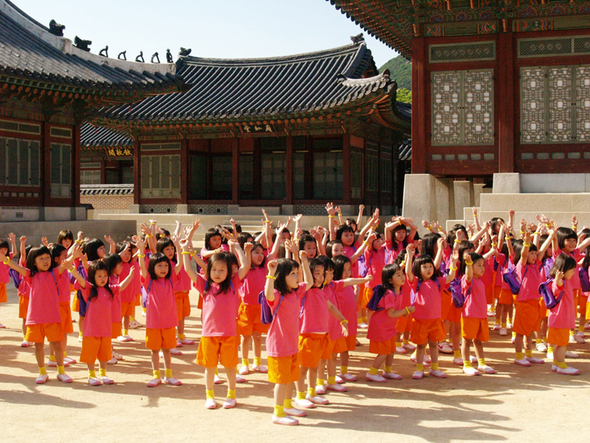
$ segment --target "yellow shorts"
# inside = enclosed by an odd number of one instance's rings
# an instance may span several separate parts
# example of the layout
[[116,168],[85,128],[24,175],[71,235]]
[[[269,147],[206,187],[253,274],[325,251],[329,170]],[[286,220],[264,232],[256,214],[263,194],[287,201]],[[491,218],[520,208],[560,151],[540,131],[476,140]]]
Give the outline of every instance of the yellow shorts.
[[374,354],[383,355],[390,355],[395,351],[396,347],[396,341],[394,336],[393,338],[387,341],[382,342],[370,340],[369,352]]
[[554,328],[548,327],[547,341],[548,343],[557,346],[567,346],[569,342],[569,329],[565,328]]
[[466,339],[477,340],[484,343],[489,341],[489,330],[487,318],[483,319],[479,318],[463,317],[461,320],[461,336]]
[[146,329],[146,347],[151,350],[172,349],[176,347],[176,328],[172,327],[173,328],[159,329],[154,329],[152,328]]
[[178,319],[180,321],[186,317],[190,316],[191,310],[189,294],[189,291],[185,291],[183,292],[176,292],[175,297],[177,309]]
[[316,368],[319,364],[319,362],[324,353],[325,348],[329,345],[329,339],[328,334],[311,334],[307,333],[305,334],[301,334],[299,338],[299,363],[301,367],[310,368]]
[[237,336],[224,336],[222,337],[201,337],[196,360],[197,364],[206,368],[216,367],[219,361],[223,367],[236,367],[238,363],[238,344],[239,340]]
[[48,324],[41,324],[27,325],[27,330],[25,340],[29,342],[39,343],[43,343],[46,337],[49,342],[59,342],[63,339],[63,335],[61,327],[61,323],[50,323]]
[[268,376],[269,382],[279,384],[286,384],[298,381],[300,377],[300,367],[298,361],[298,353],[291,356],[279,357],[268,357]]
[[74,332],[71,314],[71,310],[69,302],[60,302],[59,304],[61,320],[62,332],[64,334],[70,333]]
[[84,336],[83,339],[80,357],[80,362],[92,365],[97,360],[104,362],[112,359],[111,338],[109,337],[90,337]]
[[265,324],[261,323],[261,305],[257,304],[251,305],[247,305],[242,303],[239,308],[237,327],[238,334],[244,336],[250,336],[254,331],[262,333],[267,333],[270,327],[270,324]]
[[412,321],[411,338],[412,342],[418,345],[424,344],[428,341],[437,342],[446,339],[446,331],[442,319],[423,320],[414,318]]

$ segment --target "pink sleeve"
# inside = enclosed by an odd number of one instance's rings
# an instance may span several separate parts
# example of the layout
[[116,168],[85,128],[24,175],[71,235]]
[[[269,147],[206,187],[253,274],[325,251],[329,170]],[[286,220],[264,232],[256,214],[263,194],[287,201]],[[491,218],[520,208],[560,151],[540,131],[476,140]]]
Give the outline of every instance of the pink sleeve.
[[334,283],[335,294],[336,293],[338,293],[343,292],[344,288],[344,281],[340,280],[332,282]]

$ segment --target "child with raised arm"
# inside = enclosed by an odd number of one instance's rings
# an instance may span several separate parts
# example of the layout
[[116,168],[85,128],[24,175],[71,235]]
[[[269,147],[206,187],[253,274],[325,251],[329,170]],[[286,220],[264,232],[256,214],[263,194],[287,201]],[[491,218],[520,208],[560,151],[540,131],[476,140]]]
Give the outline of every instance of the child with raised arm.
[[[396,344],[395,338],[397,332],[396,327],[397,319],[402,316],[408,316],[415,310],[414,306],[402,307],[402,289],[405,283],[405,277],[402,267],[398,264],[389,264],[383,268],[381,276],[381,284],[374,288],[374,297],[380,298],[375,313],[371,316],[367,336],[370,341],[370,353],[377,354],[369,372],[365,373],[366,380],[377,382],[386,382],[387,379],[400,380],[401,376],[391,370]],[[386,367],[382,376],[378,375],[378,370],[384,362]]]
[[[416,352],[417,368],[413,375],[413,379],[421,379],[424,375],[424,366],[423,362],[426,345],[428,344],[432,363],[429,374],[438,378],[447,378],[446,374],[438,368],[438,342],[446,337],[446,333],[441,316],[441,304],[442,292],[455,277],[457,269],[458,253],[455,248],[451,257],[450,270],[446,277],[438,277],[438,272],[435,268],[433,258],[427,255],[421,255],[414,260],[415,246],[409,245],[406,249],[406,276],[415,293],[415,298],[414,302],[415,310],[413,317],[411,336],[412,341],[418,346]],[[438,249],[437,255],[442,254],[442,248]],[[436,261],[440,260],[437,256]]]
[[299,265],[296,261],[289,259],[281,259],[269,262],[264,292],[267,301],[272,310],[273,318],[268,334],[266,343],[268,359],[268,377],[270,382],[275,383],[274,394],[274,410],[272,422],[276,424],[297,425],[299,421],[292,417],[302,417],[306,415],[305,411],[293,407],[292,398],[294,383],[300,379],[300,368],[298,360],[299,317],[301,301],[307,289],[311,287],[313,278],[309,269],[307,255],[301,250],[300,258],[304,272],[305,282],[299,282]]
[[[2,263],[0,263],[0,304],[7,303],[7,290],[6,285],[10,280],[9,270],[9,266]],[[9,242],[4,239],[0,239],[0,254],[9,257],[9,260],[12,260],[15,254],[14,245],[13,250],[9,252]],[[9,234],[14,242],[14,234]],[[0,324],[0,328],[5,328],[4,324]]]

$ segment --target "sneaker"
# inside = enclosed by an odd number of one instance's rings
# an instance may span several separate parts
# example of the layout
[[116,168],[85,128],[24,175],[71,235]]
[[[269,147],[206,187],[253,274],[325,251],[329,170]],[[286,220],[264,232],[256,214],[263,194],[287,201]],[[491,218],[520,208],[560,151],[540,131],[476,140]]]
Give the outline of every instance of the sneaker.
[[397,346],[395,352],[398,354],[406,354],[408,351],[402,346],[398,347]]
[[178,348],[183,346],[182,342],[178,339],[177,338],[176,347]]
[[568,343],[570,344],[574,344],[577,343],[576,338],[575,340],[575,336],[570,334],[569,337]]
[[324,387],[327,391],[346,392],[348,391],[347,387],[343,386],[339,384],[336,384],[332,385],[328,384]]
[[547,352],[547,358],[548,360],[553,361],[554,359],[554,353],[552,352]]
[[507,328],[501,327],[499,330],[499,335],[502,336],[506,336],[508,335]]
[[525,366],[526,367],[531,366],[531,362],[530,362],[525,358],[521,359],[514,359],[514,363],[521,366]]
[[565,356],[565,357],[570,358],[577,358],[580,356],[576,353],[571,351],[566,351]]
[[416,346],[410,343],[406,343],[408,344],[404,344],[403,347],[404,348],[408,351],[409,351],[413,352],[416,348]]
[[355,346],[357,347],[362,346],[362,344],[357,338]]
[[511,343],[514,344],[515,344],[516,338],[517,337],[513,335],[511,338]]
[[489,374],[496,374],[496,371],[492,368],[489,366],[485,365],[483,366],[478,366],[478,370],[480,373]]
[[580,331],[575,334],[574,335],[574,339],[576,343],[581,344],[583,344],[587,341],[585,341],[583,332]]
[[214,376],[214,384],[219,384],[223,383],[223,381],[216,373]]
[[297,399],[293,402],[298,408],[307,409],[311,409],[316,407],[316,405],[312,402],[307,399]]
[[117,359],[113,357],[113,358],[107,361],[107,364],[111,364],[111,365],[119,363]]
[[45,384],[48,380],[49,378],[47,374],[43,374],[38,376],[35,381],[36,384]]
[[0,324],[0,329],[5,328],[6,328],[6,326],[2,324]]
[[413,379],[422,379],[424,376],[424,371],[415,371],[412,376]]
[[[429,366],[431,362],[431,361],[430,357],[426,354],[425,354],[423,359],[423,363],[425,366]],[[410,358],[411,361],[415,363],[417,362],[417,360],[416,353],[413,353]]]
[[362,322],[357,324],[357,327],[363,329],[367,329],[368,327],[368,325],[366,323]]
[[73,379],[71,377],[64,373],[65,374],[58,374],[57,377],[58,380],[64,383],[72,383],[73,381]]
[[98,386],[102,385],[102,382],[97,378],[88,378],[88,384],[91,386]]
[[173,377],[165,377],[163,382],[166,384],[173,386],[181,386],[182,384],[183,383],[179,380]]
[[286,414],[290,416],[301,417],[307,416],[307,413],[303,410],[302,410],[295,408],[284,408],[285,415]]
[[536,348],[538,352],[547,352],[547,345],[545,343],[541,342],[536,344]]
[[316,394],[320,395],[324,395],[326,392],[326,387],[323,385],[316,385]]
[[512,329],[513,327],[512,323],[508,322],[510,323],[507,323],[507,329]]
[[264,365],[257,365],[252,367],[253,371],[260,373],[268,373],[268,367]]
[[349,373],[345,373],[347,374],[342,374],[340,375],[343,380],[347,382],[352,382],[357,381],[357,376],[354,375]]
[[134,340],[130,337],[125,335],[119,335],[116,340],[119,342],[126,342]]
[[186,339],[187,338],[183,339],[178,339],[177,341],[181,343],[183,345],[191,345],[195,344],[195,341],[190,339]]
[[143,327],[144,325],[135,320],[134,320],[130,322],[129,328],[132,329],[137,329]]
[[552,372],[557,372],[558,366],[554,364],[552,364],[551,369]]
[[206,409],[216,409],[216,403],[214,399],[206,399],[205,406]]
[[464,362],[462,358],[460,357],[456,357],[454,358],[453,359],[453,364],[460,366],[463,366],[464,364]]
[[249,373],[249,366],[245,365],[242,365],[239,370],[239,375],[248,375]]
[[478,360],[476,356],[471,356],[470,359],[471,363],[474,364],[478,364]]
[[52,360],[47,360],[46,366],[49,367],[53,368],[57,367],[57,362]]
[[104,384],[106,385],[110,385],[115,383],[114,380],[106,376],[102,376],[104,377],[100,377],[100,381]]
[[365,378],[369,381],[378,382],[383,383],[387,381],[385,378],[377,374],[375,375],[371,374],[367,372],[365,375]]
[[21,345],[19,346],[24,347],[29,347],[29,342],[25,340],[21,343]]
[[118,353],[113,351],[112,354],[113,358],[114,358],[119,361],[124,360],[123,356],[122,355]]
[[236,374],[236,383],[244,383],[248,380],[242,376],[238,374]]
[[237,404],[236,399],[234,399],[226,398],[222,406],[225,409],[231,409],[235,407],[236,407]]
[[176,348],[174,348],[170,350],[171,355],[176,355],[174,356],[182,355],[182,352]]
[[580,373],[580,371],[579,370],[572,367],[568,367],[564,369],[563,368],[557,367],[556,373],[557,372],[558,374],[569,375],[579,375]]
[[79,336],[78,339],[79,342],[83,342],[83,337],[81,336]]
[[69,357],[64,357],[64,364],[68,363],[66,364],[70,365],[71,364],[76,364],[77,362],[78,361],[74,359]]
[[526,360],[533,364],[543,364],[546,362],[542,359],[533,357],[525,357]]
[[438,378],[447,378],[447,374],[442,371],[443,370],[438,369],[436,370],[430,370],[429,373],[430,375],[435,377]]
[[585,330],[590,330],[590,321],[586,322],[586,323],[584,327]]
[[451,354],[453,353],[453,349],[451,347],[448,342],[444,341],[446,342],[440,342],[438,345],[439,352],[443,353],[444,354]]
[[149,387],[154,387],[159,386],[162,382],[163,381],[159,378],[155,378],[151,380],[147,383],[148,388]]
[[476,369],[472,367],[464,367],[463,370],[464,373],[469,376],[478,376],[482,374]]
[[346,381],[339,376],[337,375],[336,374],[335,379],[336,383],[339,384],[344,384],[345,382]]
[[289,425],[293,426],[299,424],[298,420],[287,415],[283,417],[279,417],[273,414],[272,419],[272,423],[274,424]]
[[308,393],[305,398],[314,404],[319,405],[325,405],[329,404],[329,401],[326,399],[320,396],[310,396]]
[[495,317],[496,313],[495,311],[489,310],[487,312],[487,316],[490,317]]
[[402,376],[394,372],[384,372],[383,375],[384,378],[394,380],[401,380],[402,378]]
[[501,325],[499,324],[495,324],[492,329],[494,331],[499,331],[501,329]]

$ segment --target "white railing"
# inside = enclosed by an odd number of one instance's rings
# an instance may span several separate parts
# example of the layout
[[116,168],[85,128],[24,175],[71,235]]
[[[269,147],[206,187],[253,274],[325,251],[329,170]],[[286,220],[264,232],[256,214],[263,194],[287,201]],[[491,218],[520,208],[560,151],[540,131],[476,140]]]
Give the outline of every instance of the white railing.
[[122,196],[133,195],[134,191],[134,184],[85,184],[80,186],[80,195],[91,196],[93,195],[98,196]]

